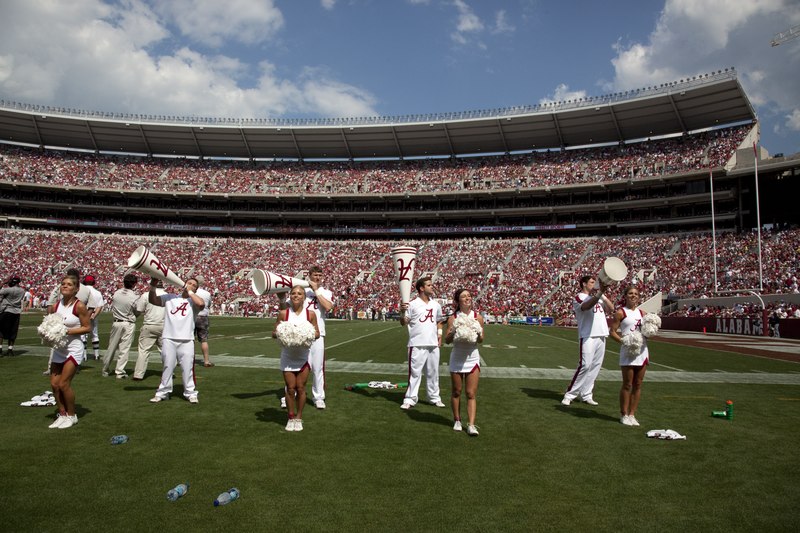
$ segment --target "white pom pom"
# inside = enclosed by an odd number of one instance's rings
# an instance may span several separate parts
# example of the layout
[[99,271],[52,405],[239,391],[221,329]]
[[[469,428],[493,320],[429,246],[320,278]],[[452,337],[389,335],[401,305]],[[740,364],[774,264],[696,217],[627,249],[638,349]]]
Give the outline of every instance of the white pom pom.
[[316,332],[312,324],[308,322],[295,323],[281,322],[276,329],[276,333],[277,339],[282,346],[287,347],[310,347],[313,343],[316,337]]
[[644,344],[644,339],[642,335],[638,330],[629,333],[622,337],[622,345],[626,347],[628,355],[632,357],[638,356],[641,352]]
[[658,331],[661,326],[661,320],[659,316],[653,313],[647,313],[643,318],[641,328],[642,335],[646,337],[650,337],[656,335]]
[[67,343],[67,328],[63,322],[63,317],[59,314],[53,313],[45,316],[40,326],[37,327],[37,331],[42,339],[42,343],[57,349],[61,349],[65,347]]
[[482,328],[477,320],[470,316],[461,314],[458,314],[453,323],[454,333],[453,342],[464,342],[473,343],[477,342],[478,336],[482,334]]

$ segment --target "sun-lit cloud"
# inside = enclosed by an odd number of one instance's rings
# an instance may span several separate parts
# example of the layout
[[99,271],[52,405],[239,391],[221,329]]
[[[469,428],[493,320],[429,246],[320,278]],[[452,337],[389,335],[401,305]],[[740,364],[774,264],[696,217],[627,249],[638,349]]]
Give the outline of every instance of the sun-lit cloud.
[[336,1],[337,0],[321,0],[321,4],[323,8],[327,10],[331,10],[335,7]]
[[791,113],[786,115],[786,127],[794,131],[800,131],[800,108],[794,108]]
[[570,90],[567,84],[562,83],[557,86],[552,95],[549,95],[539,100],[539,104],[544,104],[556,102],[562,102],[570,100],[575,100],[587,97],[587,92],[584,90]]
[[492,29],[492,33],[499,34],[509,34],[513,33],[517,29],[513,25],[509,23],[507,14],[505,10],[499,10],[495,16],[495,20],[494,25]]
[[485,27],[483,22],[475,13],[469,5],[463,0],[453,0],[452,5],[456,7],[457,12],[456,23],[456,29],[451,35],[452,40],[461,45],[468,43],[468,35],[479,33],[483,31]]

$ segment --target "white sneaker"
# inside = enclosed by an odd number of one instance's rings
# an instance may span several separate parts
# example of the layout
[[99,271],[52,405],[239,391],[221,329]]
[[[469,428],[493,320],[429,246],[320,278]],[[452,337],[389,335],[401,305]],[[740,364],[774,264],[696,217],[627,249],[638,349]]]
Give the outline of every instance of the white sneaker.
[[400,408],[404,410],[408,410],[411,409],[412,405],[413,404],[407,403],[403,403]]
[[299,431],[303,431],[303,423],[302,419],[294,419],[295,423],[294,431],[299,432]]
[[635,417],[634,415],[629,415],[629,421],[631,426],[636,426],[636,427],[640,426],[639,422],[638,421]]
[[66,420],[58,426],[58,429],[66,429],[71,427],[77,424],[78,420],[78,419],[77,415],[73,415],[69,416],[69,415],[65,417],[62,417]]
[[48,369],[44,371],[43,370],[42,375],[47,376],[51,374],[50,369]]
[[68,417],[67,415],[62,415],[59,413],[56,418],[54,422],[49,425],[48,428],[53,429],[58,428],[61,424],[65,422]]
[[572,400],[566,397],[564,397],[561,402],[562,405],[568,406],[570,405]]
[[445,404],[440,400],[436,400],[438,401],[430,401],[431,405],[441,408],[445,407]]
[[454,431],[462,431],[462,425],[460,420],[456,420],[458,421],[455,421],[453,428]]
[[285,409],[287,408],[286,399],[285,397],[281,397],[280,401],[280,405],[281,409]]
[[474,425],[468,425],[467,427],[467,431],[466,431],[469,436],[478,436],[479,434],[477,427]]
[[598,402],[594,401],[594,400],[590,398],[588,399],[584,399],[583,402],[589,405],[595,406],[599,405]]
[[163,397],[156,395],[154,397],[150,399],[150,402],[153,403],[158,403],[162,401],[165,401],[169,399],[169,396]]
[[625,415],[621,417],[620,422],[624,425],[629,426],[633,426],[632,421],[631,423],[631,418],[629,415]]
[[324,400],[320,399],[315,401],[314,404],[317,409],[324,409],[326,408],[326,404]]
[[294,432],[295,430],[295,419],[289,419],[286,425],[285,430],[288,432]]
[[192,396],[188,398],[189,403],[195,404],[199,404],[199,400],[197,396]]
[[126,374],[117,374],[116,377],[116,379],[122,380],[123,379],[127,379],[128,377],[128,375]]

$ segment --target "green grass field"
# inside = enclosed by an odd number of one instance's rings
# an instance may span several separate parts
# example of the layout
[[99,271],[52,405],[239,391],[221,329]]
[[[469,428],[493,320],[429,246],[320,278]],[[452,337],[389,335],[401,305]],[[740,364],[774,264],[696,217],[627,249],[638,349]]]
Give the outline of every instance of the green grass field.
[[[564,531],[568,530],[797,531],[800,527],[797,501],[800,376],[799,364],[654,342],[639,413],[640,429],[623,426],[618,421],[618,356],[609,350],[595,394],[599,407],[576,403],[566,408],[559,403],[577,361],[576,331],[547,328],[488,326],[477,416],[481,434],[476,439],[453,431],[449,403],[450,379],[445,367],[440,376],[445,409],[421,403],[409,412],[399,410],[403,390],[344,391],[344,384],[374,380],[405,381],[406,333],[397,323],[328,322],[328,410],[306,409],[302,434],[284,431],[286,415],[277,402],[284,383],[277,368],[278,346],[269,336],[273,320],[212,318],[211,352],[216,368],[196,367],[200,405],[191,405],[180,396],[180,378],[172,400],[159,404],[148,403],[158,384],[161,363],[155,355],[143,382],[102,378],[98,362],[89,361],[74,381],[80,423],[69,430],[47,429],[55,411],[49,407],[19,407],[19,403],[50,388],[44,375],[46,352],[34,334],[41,317],[27,314],[23,319],[16,357],[0,359],[0,397],[2,403],[0,531],[82,531],[94,526],[104,531],[274,531],[284,529],[307,531]],[[722,371],[753,376],[753,383],[710,383],[693,377]],[[644,437],[648,429],[671,428],[687,436],[685,441],[660,441]],[[226,507],[213,508],[215,495],[233,486],[240,488],[242,498]],[[735,401],[734,421],[712,418],[711,411],[723,408],[726,398]],[[173,504],[165,493],[179,482],[190,482],[189,494]],[[129,443],[111,447],[109,437],[127,433]],[[100,329],[105,349],[110,317],[104,313]]]

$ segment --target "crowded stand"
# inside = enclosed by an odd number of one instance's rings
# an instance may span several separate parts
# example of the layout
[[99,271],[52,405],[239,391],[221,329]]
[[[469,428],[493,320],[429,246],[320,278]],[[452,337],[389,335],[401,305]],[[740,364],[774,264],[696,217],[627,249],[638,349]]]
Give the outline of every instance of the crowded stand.
[[[129,254],[141,244],[149,248],[181,278],[202,273],[207,287],[215,296],[214,313],[260,315],[269,314],[275,303],[274,296],[255,297],[250,288],[250,273],[254,268],[301,277],[310,266],[320,264],[326,273],[326,286],[333,290],[336,301],[333,317],[346,318],[383,316],[397,309],[398,301],[389,252],[397,244],[419,247],[415,275],[432,274],[438,297],[448,302],[455,288],[466,287],[476,292],[478,308],[492,316],[537,315],[569,319],[578,277],[597,273],[605,256],[619,256],[629,268],[628,279],[610,293],[616,299],[623,285],[634,282],[640,289],[643,301],[659,292],[671,298],[704,298],[714,296],[713,243],[709,233],[586,238],[446,239],[423,241],[284,239],[253,239],[103,235],[84,233],[5,229],[1,230],[0,279],[20,275],[23,285],[44,300],[67,268],[74,267],[97,278],[97,287],[108,299],[121,284]],[[716,238],[718,290],[750,289],[758,286],[757,232],[735,233],[719,233]],[[800,249],[800,229],[762,232],[764,294],[797,294],[799,269],[796,258]],[[742,304],[730,311],[701,306],[676,310],[676,316],[757,312],[751,305]],[[796,306],[773,303],[769,309],[795,316]]]
[[258,194],[299,193],[306,194],[340,194],[473,191],[530,188],[636,179],[696,171],[706,168],[723,166],[731,157],[752,127],[748,125],[677,137],[591,148],[538,151],[526,154],[501,156],[393,161],[313,162],[261,161],[254,162],[172,158],[146,158],[98,155],[74,152],[42,151],[0,144],[0,181],[58,186],[122,190],[203,193]]

